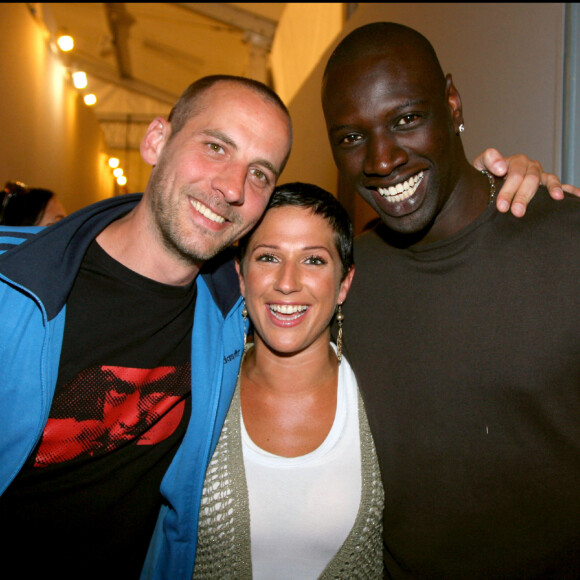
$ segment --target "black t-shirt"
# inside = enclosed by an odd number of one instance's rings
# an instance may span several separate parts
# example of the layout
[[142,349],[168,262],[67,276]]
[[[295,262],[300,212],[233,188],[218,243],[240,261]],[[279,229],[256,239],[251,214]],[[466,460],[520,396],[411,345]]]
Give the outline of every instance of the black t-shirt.
[[491,207],[453,238],[407,249],[393,248],[383,227],[360,237],[355,244],[356,275],[344,308],[344,342],[346,355],[357,376],[377,450],[385,491],[384,533],[386,566],[388,578],[464,580],[517,579],[580,579],[580,263],[579,257],[580,200],[553,201],[540,190],[521,220]]
[[41,440],[16,479],[0,499],[0,520],[5,530],[12,530],[8,542],[3,544],[4,563],[12,561],[22,577],[40,574],[62,578],[138,578],[161,503],[159,485],[185,433],[190,414],[191,394],[191,336],[196,293],[195,282],[186,287],[168,286],[138,275],[111,258],[94,242],[89,248],[68,300],[65,330],[57,386],[48,421]]

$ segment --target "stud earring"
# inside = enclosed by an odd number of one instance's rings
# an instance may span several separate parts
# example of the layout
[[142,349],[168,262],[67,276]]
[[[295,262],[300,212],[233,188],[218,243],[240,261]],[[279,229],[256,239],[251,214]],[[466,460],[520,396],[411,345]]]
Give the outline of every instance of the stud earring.
[[337,355],[338,363],[340,366],[342,355],[342,337],[343,331],[342,327],[344,318],[342,311],[342,305],[338,304],[337,306],[336,319],[338,327],[337,340]]
[[459,134],[463,133],[465,131],[465,127],[463,123],[461,123],[458,128],[458,130]]

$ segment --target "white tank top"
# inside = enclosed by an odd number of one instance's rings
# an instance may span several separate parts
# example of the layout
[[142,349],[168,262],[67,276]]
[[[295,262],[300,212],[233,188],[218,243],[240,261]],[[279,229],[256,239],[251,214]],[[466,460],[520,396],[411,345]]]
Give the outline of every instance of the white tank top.
[[343,356],[339,371],[336,414],[334,422],[324,442],[315,451],[303,456],[288,459],[263,450],[253,444],[241,419],[243,454],[248,488],[251,525],[251,547],[253,580],[297,580],[316,579],[323,571],[349,534],[358,513],[361,493],[361,467],[357,383],[348,361]]

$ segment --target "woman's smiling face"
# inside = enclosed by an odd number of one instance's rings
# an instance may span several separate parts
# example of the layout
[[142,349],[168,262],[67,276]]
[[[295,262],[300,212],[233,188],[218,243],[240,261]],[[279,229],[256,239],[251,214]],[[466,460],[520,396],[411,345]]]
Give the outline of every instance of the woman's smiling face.
[[336,244],[336,235],[328,221],[324,217],[315,214],[308,208],[286,206],[269,209],[262,222],[252,235],[239,271],[241,288],[255,331],[255,341],[264,343],[270,350],[280,354],[291,354],[303,351],[315,343],[322,341],[327,345],[330,337],[329,328],[337,303],[342,303],[346,297],[352,278],[351,272],[341,281],[343,268]]

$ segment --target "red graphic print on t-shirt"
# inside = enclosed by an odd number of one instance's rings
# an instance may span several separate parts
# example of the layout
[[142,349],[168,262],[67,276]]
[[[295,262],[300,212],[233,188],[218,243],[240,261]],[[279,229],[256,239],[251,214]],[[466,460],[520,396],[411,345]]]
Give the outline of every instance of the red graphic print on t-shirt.
[[61,463],[72,459],[97,456],[114,450],[128,444],[145,445],[154,445],[170,436],[176,429],[183,415],[185,406],[184,398],[190,389],[190,364],[179,367],[162,367],[147,369],[108,366],[92,367],[81,372],[56,395],[51,410],[34,463],[36,468]]

